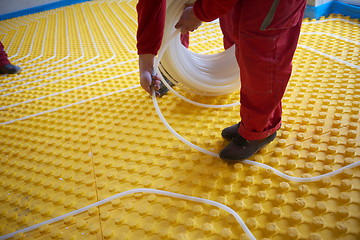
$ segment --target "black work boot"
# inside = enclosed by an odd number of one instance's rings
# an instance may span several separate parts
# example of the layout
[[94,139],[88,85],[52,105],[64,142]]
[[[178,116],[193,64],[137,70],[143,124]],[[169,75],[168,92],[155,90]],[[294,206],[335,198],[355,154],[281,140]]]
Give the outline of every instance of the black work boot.
[[22,69],[19,67],[11,64],[7,64],[5,65],[0,67],[0,74],[15,74],[20,73]]
[[237,135],[238,131],[238,130],[240,123],[238,123],[236,124],[231,126],[223,129],[221,133],[222,137],[226,140],[230,141]]
[[259,140],[253,140],[251,141],[247,140],[238,134],[234,137],[228,145],[222,150],[221,150],[219,155],[221,159],[225,160],[226,162],[233,163],[246,159],[253,155],[259,150],[266,145],[275,139],[276,135],[276,132],[266,138]]

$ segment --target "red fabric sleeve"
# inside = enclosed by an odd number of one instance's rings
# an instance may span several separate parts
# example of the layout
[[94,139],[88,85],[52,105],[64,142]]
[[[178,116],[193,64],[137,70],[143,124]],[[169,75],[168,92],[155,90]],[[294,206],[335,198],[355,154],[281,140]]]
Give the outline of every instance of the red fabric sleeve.
[[164,31],[165,20],[166,14],[166,0],[139,0],[136,9],[137,9],[138,17],[137,43],[138,54],[152,54],[157,55],[159,49],[161,45]]
[[212,21],[220,17],[230,11],[238,0],[197,0],[194,5],[194,13],[196,17],[203,21],[208,22]]

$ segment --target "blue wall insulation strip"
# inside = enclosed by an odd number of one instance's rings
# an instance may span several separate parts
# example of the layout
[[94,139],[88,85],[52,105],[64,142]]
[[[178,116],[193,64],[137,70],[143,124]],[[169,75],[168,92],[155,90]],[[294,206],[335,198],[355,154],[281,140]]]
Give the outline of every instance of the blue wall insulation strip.
[[334,2],[333,7],[332,5],[331,13],[335,13],[340,14],[347,16],[350,16],[351,18],[355,18],[359,19],[360,17],[360,6],[357,6],[343,3],[339,2]]
[[358,6],[343,3],[335,1],[327,3],[317,6],[318,7],[307,6],[304,17],[307,18],[314,19],[312,18],[318,19],[323,16],[327,17],[328,16],[333,13],[345,15],[343,16],[349,16],[352,18],[360,18],[360,7]]

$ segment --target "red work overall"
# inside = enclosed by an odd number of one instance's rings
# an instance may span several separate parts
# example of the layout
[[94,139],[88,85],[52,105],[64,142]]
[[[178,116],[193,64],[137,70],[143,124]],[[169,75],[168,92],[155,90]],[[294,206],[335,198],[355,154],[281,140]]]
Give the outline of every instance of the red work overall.
[[230,11],[232,12],[233,39],[236,45],[236,55],[240,70],[241,85],[240,100],[241,104],[240,111],[241,123],[239,129],[239,134],[247,140],[257,140],[265,138],[279,129],[281,122],[281,116],[282,110],[281,101],[291,74],[292,68],[292,60],[298,41],[304,11],[306,4],[306,0],[224,0],[220,1],[214,0],[196,0],[194,7],[195,15],[201,20],[206,21],[210,21]]

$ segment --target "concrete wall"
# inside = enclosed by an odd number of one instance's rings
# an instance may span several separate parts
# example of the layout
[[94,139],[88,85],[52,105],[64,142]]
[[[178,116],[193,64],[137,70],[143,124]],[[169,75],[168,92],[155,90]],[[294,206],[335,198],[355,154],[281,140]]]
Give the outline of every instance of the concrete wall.
[[360,6],[360,0],[338,0],[336,1],[342,2],[347,4],[351,4],[356,6]]
[[322,4],[324,4],[335,0],[308,0],[307,3],[307,5],[312,6],[318,6]]
[[3,20],[12,18],[26,15],[57,8],[92,0],[0,0],[0,21]]
[[[10,18],[24,15],[46,10],[68,5],[80,2],[88,1],[90,0],[0,0],[0,20],[2,20]],[[330,2],[341,2],[354,5],[355,6],[360,6],[360,0],[307,0],[308,5],[310,13],[305,15],[308,17],[313,18],[315,15],[311,13],[311,8],[314,8]]]
[[0,0],[0,15],[20,11],[26,9],[35,7],[51,3],[57,2],[60,0]]
[[307,3],[307,5],[312,6],[318,6],[332,1],[336,1],[348,4],[357,5],[355,6],[360,6],[360,0],[308,0]]

